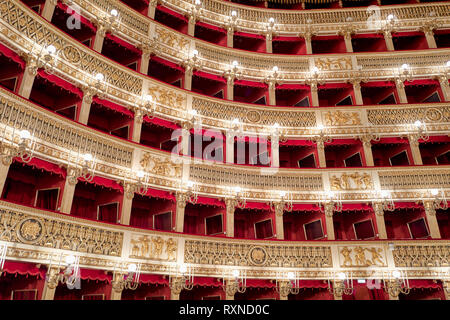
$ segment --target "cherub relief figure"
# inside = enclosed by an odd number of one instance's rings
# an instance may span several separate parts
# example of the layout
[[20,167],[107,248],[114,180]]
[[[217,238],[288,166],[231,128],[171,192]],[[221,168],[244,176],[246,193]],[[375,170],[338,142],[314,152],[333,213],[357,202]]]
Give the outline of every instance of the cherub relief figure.
[[355,259],[356,265],[367,265],[367,263],[365,255],[364,249],[360,247],[357,247],[354,249],[355,253]]
[[379,248],[373,248],[367,249],[366,247],[366,249],[370,254],[371,252],[371,260],[368,260],[368,262],[372,265],[384,265],[384,262],[382,261],[382,257],[380,253],[383,251]]
[[169,238],[166,242],[166,250],[168,258],[168,260],[175,260],[176,258],[177,245],[176,241],[172,238]]
[[343,256],[344,259],[343,264],[345,266],[351,266],[353,262],[352,263],[352,258],[350,256],[352,250],[347,248],[348,247],[345,247],[340,251]]

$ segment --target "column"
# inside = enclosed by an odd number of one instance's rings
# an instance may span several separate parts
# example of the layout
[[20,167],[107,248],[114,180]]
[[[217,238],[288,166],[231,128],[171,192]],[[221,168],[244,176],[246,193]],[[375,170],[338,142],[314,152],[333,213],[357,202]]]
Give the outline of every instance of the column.
[[21,80],[18,92],[19,95],[26,99],[29,99],[32,89],[35,77],[37,73],[37,68],[34,63],[33,59],[28,59],[26,68],[25,68],[22,80]]
[[399,99],[400,99],[400,103],[408,103],[408,102],[406,94],[404,82],[400,79],[395,79],[396,87]]
[[83,96],[82,102],[78,118],[78,122],[83,123],[81,124],[87,125],[89,118],[90,110],[93,98],[95,94],[95,92],[89,88],[84,91]]
[[133,142],[140,143],[141,134],[142,130],[143,118],[144,116],[142,112],[138,109],[137,108],[134,114],[133,126],[132,139]]
[[335,240],[335,234],[334,229],[333,218],[334,204],[332,203],[325,203],[324,208],[326,221],[327,239],[328,240]]
[[423,29],[423,31],[425,35],[428,46],[431,49],[437,48],[436,40],[435,39],[433,30],[431,27],[427,27]]
[[141,61],[140,65],[139,72],[145,75],[148,75],[149,63],[151,52],[148,50],[146,49],[142,51]]
[[230,76],[227,77],[227,96],[226,98],[231,101],[235,100],[234,99],[234,77],[230,75]]
[[415,135],[409,135],[408,138],[411,150],[412,155],[413,157],[413,161],[415,165],[423,165],[422,159],[419,147],[418,137]]
[[184,80],[184,89],[189,90],[191,90],[192,84],[193,67],[189,65],[186,65],[185,69]]
[[449,80],[447,77],[443,76],[438,78],[440,79],[439,80],[440,84],[443,94],[445,101],[450,101],[450,89]]
[[46,277],[46,281],[45,281],[43,290],[41,300],[54,300],[55,291],[58,284],[58,282],[59,268],[52,267],[47,272]]
[[123,225],[130,225],[130,221],[132,206],[132,204],[134,196],[135,189],[135,185],[127,183],[124,186],[124,193],[122,207],[120,222]]
[[432,238],[437,239],[441,238],[441,236],[438,223],[436,216],[436,210],[434,206],[434,202],[432,201],[424,201],[423,204],[425,209],[426,215],[427,220],[430,231],[430,234]]
[[267,33],[266,36],[266,53],[271,53],[273,52],[272,41],[272,33]]
[[184,126],[182,130],[181,139],[181,154],[187,156],[189,155],[190,151],[190,128],[188,124],[189,123],[184,123]]
[[326,168],[326,160],[324,146],[324,142],[321,140],[317,141],[316,142],[317,148],[319,160],[319,167],[322,168]]
[[0,195],[4,193],[3,192],[4,184],[5,184],[9,169],[10,165],[12,162],[12,158],[8,156],[2,156],[0,163]]
[[268,82],[269,98],[269,105],[276,105],[276,92],[275,90],[276,86],[276,82],[274,81],[270,81]]
[[350,32],[345,32],[343,36],[345,41],[346,51],[349,53],[353,53],[352,41],[351,34]]
[[57,2],[57,0],[46,0],[42,11],[41,14],[42,17],[48,21],[51,21],[53,16],[54,12]]
[[148,13],[147,15],[152,19],[156,18],[155,17],[155,13],[157,5],[158,0],[150,0],[149,4]]
[[189,18],[188,25],[188,35],[194,37],[195,29],[196,17],[193,15],[192,14]]
[[385,30],[383,33],[386,44],[387,50],[389,51],[393,51],[395,50],[392,38],[392,34],[390,30]]
[[75,169],[69,167],[67,170],[67,175],[64,188],[62,197],[61,204],[60,212],[68,214],[70,214],[71,209],[75,190],[76,185],[78,181],[77,178]]
[[356,105],[362,105],[364,104],[363,101],[361,90],[360,80],[354,80],[352,83],[353,85],[355,100]]
[[102,52],[103,43],[104,41],[105,35],[107,31],[104,26],[100,23],[99,22],[99,27],[98,25],[97,30],[94,42],[93,49],[94,50],[100,53]]
[[314,82],[310,84],[311,96],[311,103],[313,107],[315,107],[319,106],[318,88],[318,86],[316,82]]
[[273,135],[271,138],[271,160],[272,158],[271,166],[273,167],[277,167],[277,169],[280,165],[279,156],[279,139],[278,135]]
[[312,34],[310,33],[308,33],[304,35],[305,42],[306,48],[306,54],[312,54],[312,45],[311,40]]
[[230,130],[226,132],[226,163],[234,163],[234,144],[235,132]]
[[233,48],[234,31],[235,30],[231,27],[228,27],[227,32],[227,47]]
[[226,236],[231,238],[234,237],[234,218],[235,208],[237,203],[236,199],[231,198],[227,198],[226,200],[225,198],[226,210]]
[[186,194],[181,192],[177,192],[176,195],[176,222],[175,231],[178,232],[183,232],[184,228],[184,219],[186,203]]
[[276,235],[277,239],[282,240],[284,240],[284,235],[283,216],[284,212],[285,204],[284,202],[277,202],[279,203],[275,203],[275,216],[276,222],[275,220],[276,230]]
[[380,239],[387,239],[386,226],[385,227],[384,212],[382,203],[378,202],[372,203],[372,204],[375,214],[376,221],[379,238]]
[[443,281],[443,286],[445,297],[446,300],[450,300],[450,281],[448,280],[443,280],[442,283]]
[[371,145],[372,136],[363,136],[361,139],[362,143],[363,141],[363,146],[364,154],[366,162],[366,166],[374,166],[374,162],[372,150]]

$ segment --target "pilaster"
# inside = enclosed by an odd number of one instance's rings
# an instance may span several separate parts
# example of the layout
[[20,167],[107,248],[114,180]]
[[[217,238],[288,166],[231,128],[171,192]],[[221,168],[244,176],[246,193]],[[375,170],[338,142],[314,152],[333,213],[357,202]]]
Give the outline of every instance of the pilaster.
[[433,239],[439,239],[442,237],[441,236],[438,223],[436,216],[436,210],[433,201],[423,201],[424,208],[426,213],[427,220],[430,231],[430,234]]

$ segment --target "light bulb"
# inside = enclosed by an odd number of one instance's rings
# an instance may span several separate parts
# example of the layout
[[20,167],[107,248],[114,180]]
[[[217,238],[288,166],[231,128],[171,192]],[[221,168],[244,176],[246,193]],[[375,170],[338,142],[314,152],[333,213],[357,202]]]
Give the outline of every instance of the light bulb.
[[98,81],[103,81],[104,79],[104,75],[102,73],[98,73],[95,75],[95,79]]
[[197,56],[198,54],[198,50],[194,49],[193,52],[193,56]]
[[188,112],[193,116],[196,116],[198,114],[197,111],[198,110],[192,109]]
[[180,273],[184,274],[185,273],[187,272],[187,266],[183,264],[184,265],[180,265],[179,269]]
[[242,191],[241,187],[237,186],[234,188],[234,190],[236,193],[240,193]]
[[358,278],[357,283],[362,284],[366,283],[366,280],[364,279],[359,279]]
[[279,70],[277,66],[274,66],[272,70],[275,72],[279,72],[277,71]]
[[187,181],[187,186],[188,188],[192,188],[194,185],[195,184],[191,181]]
[[237,13],[234,9],[231,13],[231,16],[237,16]]
[[439,195],[437,194],[439,193],[438,189],[431,189],[430,191],[433,196]]
[[347,279],[346,278],[346,277],[345,273],[342,272],[337,274],[338,278],[338,279],[343,280]]
[[382,190],[380,193],[380,194],[382,198],[386,198],[390,195],[389,194],[386,190]]
[[446,66],[449,67],[450,67],[450,59],[448,62],[447,60]]
[[152,102],[153,99],[151,95],[147,94],[144,96],[144,100],[148,102]]
[[116,9],[112,9],[110,12],[111,16],[116,17],[118,16],[118,11]]
[[22,130],[20,133],[20,138],[24,140],[30,139],[31,135],[29,131],[27,130]]
[[324,128],[325,127],[321,124],[320,124],[317,126],[318,130],[322,131]]
[[396,17],[392,14],[390,14],[387,16],[387,20],[390,21],[394,19]]
[[294,280],[295,279],[295,275],[294,272],[288,272],[287,276],[289,280]]
[[315,67],[311,67],[313,68],[311,69],[313,74],[317,74],[319,71],[318,67],[317,66],[313,66]]
[[128,267],[128,272],[136,272],[137,268],[137,265],[135,264],[130,264]]
[[143,178],[145,175],[146,174],[142,171],[138,171],[136,174],[138,178]]
[[279,127],[279,124],[278,123],[274,123],[273,127],[276,129],[280,128]]
[[394,270],[392,273],[392,275],[394,278],[399,279],[401,276],[401,274],[398,270]]
[[236,60],[232,62],[232,65],[236,67],[237,65],[238,67],[238,62]]
[[232,275],[234,278],[238,278],[240,274],[239,270],[235,269],[233,270],[232,271]]
[[280,191],[280,193],[279,191],[280,197],[284,198],[286,196],[286,192],[284,191]]
[[419,120],[418,120],[414,122],[414,124],[417,128],[418,127],[422,126],[422,122]]
[[404,70],[410,69],[408,68],[410,67],[409,64],[405,64],[407,63],[403,64],[402,64],[401,68]]
[[272,17],[269,18],[269,23],[274,23],[274,18]]
[[47,52],[52,55],[56,53],[56,47],[52,45],[49,45],[46,49]]
[[71,265],[75,262],[76,258],[75,260],[75,256],[71,255],[70,255],[68,256],[67,256],[65,260],[66,262],[66,264]]
[[85,154],[83,157],[85,161],[92,161],[92,157],[93,158],[91,154]]
[[236,125],[239,124],[239,119],[235,118],[234,118],[232,122],[232,124]]
[[195,4],[198,5],[202,4],[201,3],[201,1],[199,0],[195,0]]
[[329,193],[328,191],[328,196],[330,199],[334,198],[335,195],[334,192],[330,191]]

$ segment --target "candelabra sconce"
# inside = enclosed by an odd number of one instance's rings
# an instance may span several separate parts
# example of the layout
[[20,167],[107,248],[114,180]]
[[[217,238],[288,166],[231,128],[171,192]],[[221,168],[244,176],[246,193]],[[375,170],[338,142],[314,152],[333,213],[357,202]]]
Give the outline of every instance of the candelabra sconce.
[[277,275],[276,285],[276,289],[280,296],[287,297],[289,294],[296,295],[300,293],[299,278],[297,272],[289,272],[286,274],[282,274],[278,276]]
[[156,105],[154,101],[152,96],[147,94],[143,96],[141,106],[142,104],[143,115],[146,115],[149,119],[153,119],[156,111]]
[[231,192],[230,192],[236,201],[236,207],[240,208],[241,209],[245,208],[246,206],[245,192],[243,192],[241,187],[237,186],[233,188],[232,187]]
[[84,180],[88,182],[92,182],[94,178],[95,174],[95,160],[91,154],[88,153],[83,155],[83,163],[81,166],[81,171],[79,175],[79,177],[83,178]]
[[416,135],[417,139],[422,139],[423,141],[427,141],[429,140],[429,136],[427,128],[426,123],[424,123],[419,120],[418,120],[416,121],[415,121],[412,127],[413,131],[415,131],[417,136]]
[[[75,256],[71,255],[66,256],[63,263],[63,255],[61,254],[59,258],[59,262],[57,268],[56,267],[57,274],[53,275],[50,274],[47,278],[46,276],[46,281],[50,281],[54,282],[55,288],[58,283],[65,284],[69,286],[74,286],[80,279],[79,256]],[[50,263],[48,269],[49,274],[52,270],[53,264],[53,260],[51,257]]]
[[388,14],[384,22],[384,28],[387,30],[393,30],[398,23],[398,21],[397,17],[393,14]]
[[202,11],[202,4],[201,0],[194,0],[194,4],[189,10],[189,14],[191,18],[195,21],[196,21],[197,17],[201,15]]
[[192,290],[194,285],[194,269],[190,266],[183,264],[177,267],[175,271],[173,276],[169,276],[169,288],[175,292],[179,292],[182,290]]
[[442,189],[440,190],[436,189],[432,189],[431,188],[430,193],[433,199],[433,205],[434,209],[438,209],[447,210],[448,208],[448,201],[445,195],[445,191]]
[[319,201],[318,205],[320,209],[320,210],[324,211],[325,210],[327,205],[332,207],[333,211],[340,212],[342,211],[343,207],[342,196],[340,192],[336,192],[331,191],[324,193],[323,193],[322,197],[321,195],[322,201]]
[[19,141],[17,149],[15,152],[15,156],[19,156],[24,163],[29,163],[32,159],[33,157],[34,145],[32,141],[32,136],[28,130],[22,130],[20,133]]
[[143,196],[147,194],[148,190],[148,186],[147,185],[148,181],[148,177],[144,171],[139,171],[136,173],[137,181],[135,184],[135,189],[138,194]]
[[98,22],[99,28],[102,34],[106,33],[107,31],[111,31],[115,32],[117,28],[118,28],[120,24],[120,20],[119,13],[116,9],[112,9],[109,13],[105,13],[102,17],[99,18]]
[[0,242],[0,277],[3,271],[4,265],[4,264],[6,260],[6,256],[8,247],[8,244],[3,242]]
[[310,79],[314,81],[318,81],[320,75],[320,71],[318,67],[316,66],[315,66],[311,68],[310,75],[309,74]]
[[125,289],[134,290],[138,289],[141,270],[141,265],[132,263],[128,265],[126,273],[120,270],[116,273],[116,268],[114,269],[113,274],[113,284],[117,291],[121,291]]
[[44,69],[45,72],[49,74],[54,74],[57,60],[57,56],[58,56],[56,47],[53,45],[48,45],[47,47],[41,46],[39,52],[35,53],[34,50],[37,43],[33,43],[31,50],[26,54],[29,60],[30,69],[33,74],[36,74],[38,69]]
[[330,280],[330,276],[327,281],[328,283],[328,291],[332,294],[338,297],[342,297],[344,295],[349,295],[353,294],[354,290],[353,280],[353,276],[351,271],[349,275],[343,272],[339,272],[341,273],[333,273]]
[[378,195],[379,200],[382,205],[383,210],[386,211],[393,212],[395,209],[395,204],[392,198],[392,194],[389,192],[385,190],[380,190],[379,193],[379,197]]
[[198,200],[198,195],[197,186],[194,182],[190,181],[188,181],[187,180],[185,193],[186,197],[186,201],[187,201],[192,204],[196,204]]
[[402,64],[398,71],[398,79],[403,82],[412,80],[412,73],[413,75],[412,69],[410,65],[405,63],[406,64]]
[[234,133],[238,134],[240,137],[243,133],[243,124],[241,123],[239,119],[235,118],[230,123],[230,127]]
[[291,192],[281,191],[278,194],[278,199],[270,201],[269,204],[272,210],[283,212],[285,211],[290,212],[293,210],[293,198]]
[[329,136],[328,136],[326,127],[325,127],[322,125],[318,125],[317,128],[317,135],[312,138],[312,139],[314,142],[323,144],[326,143],[331,143],[333,139]]
[[247,274],[245,270],[241,270],[235,269],[228,271],[225,275],[225,271],[223,274],[222,278],[223,284],[222,288],[226,291],[236,292],[241,293],[245,293],[246,289]]
[[409,282],[406,271],[396,270],[387,273],[387,275],[383,273],[383,287],[385,292],[389,294],[389,296],[396,298],[401,294],[406,295],[410,293],[410,289]]

